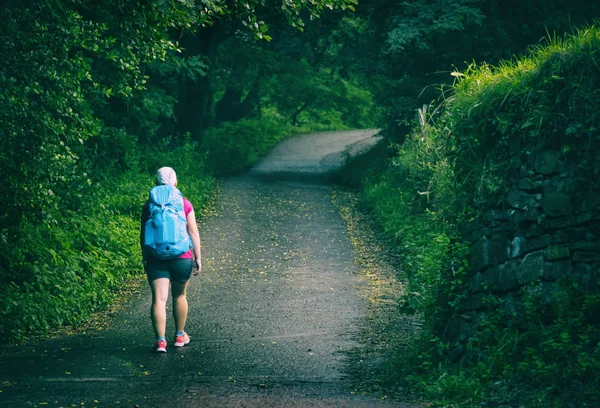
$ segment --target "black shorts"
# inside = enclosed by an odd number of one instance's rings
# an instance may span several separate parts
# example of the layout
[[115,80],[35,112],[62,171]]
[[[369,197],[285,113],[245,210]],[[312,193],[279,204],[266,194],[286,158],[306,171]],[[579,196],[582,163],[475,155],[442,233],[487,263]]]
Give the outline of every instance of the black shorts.
[[149,282],[159,278],[167,278],[170,280],[182,283],[187,282],[190,278],[192,273],[193,259],[189,258],[182,258],[184,259],[164,260],[149,259],[146,263],[144,268]]

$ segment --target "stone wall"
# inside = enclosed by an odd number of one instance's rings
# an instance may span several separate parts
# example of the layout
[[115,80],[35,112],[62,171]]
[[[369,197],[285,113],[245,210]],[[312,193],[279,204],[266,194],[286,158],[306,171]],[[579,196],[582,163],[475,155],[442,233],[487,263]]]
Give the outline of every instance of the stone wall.
[[575,152],[564,147],[539,151],[515,162],[514,168],[506,168],[510,189],[494,205],[486,204],[479,208],[482,215],[465,230],[465,238],[471,243],[469,295],[464,303],[462,316],[446,324],[446,337],[453,340],[464,340],[471,336],[485,311],[484,297],[491,294],[504,300],[503,307],[509,322],[518,322],[522,304],[522,288],[526,286],[528,291],[537,291],[547,303],[552,303],[554,290],[559,279],[574,279],[593,290],[599,290],[600,260],[600,153],[590,153],[590,146],[581,144]]

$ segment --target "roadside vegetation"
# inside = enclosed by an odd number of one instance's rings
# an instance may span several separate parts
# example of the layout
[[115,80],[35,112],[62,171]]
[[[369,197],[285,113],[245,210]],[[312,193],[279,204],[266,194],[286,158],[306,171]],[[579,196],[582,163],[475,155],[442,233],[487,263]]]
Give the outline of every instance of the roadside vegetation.
[[0,143],[0,172],[5,200],[0,211],[0,299],[2,303],[0,334],[7,342],[21,341],[34,334],[44,334],[59,327],[77,325],[112,302],[120,287],[142,276],[139,247],[139,213],[159,166],[171,166],[177,171],[182,192],[193,202],[200,217],[216,193],[214,177],[242,172],[281,139],[301,132],[372,126],[372,99],[370,91],[360,86],[358,77],[341,76],[339,68],[325,65],[325,45],[317,42],[332,35],[334,24],[315,26],[304,42],[298,39],[307,19],[316,18],[325,10],[353,8],[354,1],[297,2],[274,14],[272,5],[250,1],[241,9],[216,2],[145,2],[52,0],[44,2],[3,1],[0,7]]
[[[345,177],[361,189],[363,202],[377,221],[384,237],[393,243],[399,257],[406,285],[400,308],[390,313],[413,313],[423,318],[424,330],[409,343],[396,341],[380,369],[385,375],[383,381],[392,393],[395,387],[414,387],[426,398],[445,406],[593,407],[600,404],[600,342],[597,316],[600,311],[600,294],[597,289],[583,287],[575,281],[565,281],[554,290],[551,306],[534,290],[527,290],[520,316],[506,317],[500,299],[489,297],[487,312],[476,333],[465,343],[450,343],[444,340],[443,332],[447,322],[462,311],[469,283],[468,243],[460,233],[476,214],[477,203],[488,201],[506,193],[511,146],[518,140],[525,156],[543,139],[546,144],[558,139],[564,149],[581,138],[588,140],[590,149],[597,145],[595,133],[600,126],[598,83],[600,79],[600,28],[590,25],[564,38],[552,37],[525,56],[501,62],[497,65],[471,64],[463,72],[454,71],[455,84],[443,88],[439,101],[419,110],[413,129],[402,143],[381,146],[349,166]],[[381,161],[385,150],[389,158]]]
[[[0,213],[0,335],[8,342],[24,341],[33,334],[43,334],[62,326],[77,325],[112,302],[119,288],[142,275],[138,241],[139,213],[157,168],[167,165],[176,169],[183,193],[193,202],[199,215],[208,209],[215,194],[216,177],[242,173],[286,136],[312,131],[382,127],[383,143],[348,165],[339,179],[360,192],[360,204],[340,200],[342,212],[356,204],[375,224],[394,253],[386,255],[403,273],[395,278],[387,264],[385,277],[369,271],[372,287],[384,281],[387,286],[373,320],[378,326],[364,342],[377,357],[369,372],[377,372],[375,388],[389,396],[411,389],[444,406],[592,407],[600,405],[599,296],[576,286],[563,286],[552,308],[533,296],[526,299],[524,317],[528,330],[515,330],[499,313],[490,313],[457,359],[456,347],[440,338],[440,328],[459,311],[465,298],[468,246],[459,228],[476,217],[476,204],[505,192],[506,149],[517,135],[534,144],[543,130],[562,129],[550,138],[597,138],[600,82],[599,31],[600,3],[571,0],[526,1],[424,0],[397,3],[381,0],[290,1],[133,1],[49,0],[42,2],[9,0],[0,2],[0,174],[5,198]],[[543,324],[539,314],[558,310],[554,324]],[[397,328],[417,326],[411,339]],[[365,248],[360,256],[368,269],[372,263]],[[490,310],[499,309],[494,299],[488,299]],[[358,249],[362,236],[353,236]]]

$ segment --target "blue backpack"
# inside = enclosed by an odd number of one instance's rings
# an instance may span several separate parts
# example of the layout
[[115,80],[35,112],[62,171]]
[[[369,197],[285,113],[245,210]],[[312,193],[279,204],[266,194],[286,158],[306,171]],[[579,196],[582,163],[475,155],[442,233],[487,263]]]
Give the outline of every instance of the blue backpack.
[[144,247],[145,254],[160,260],[176,259],[193,247],[192,243],[187,230],[187,222],[184,210],[183,197],[181,193],[175,186],[167,185],[159,185],[150,190],[148,203],[150,215],[149,219],[145,222]]

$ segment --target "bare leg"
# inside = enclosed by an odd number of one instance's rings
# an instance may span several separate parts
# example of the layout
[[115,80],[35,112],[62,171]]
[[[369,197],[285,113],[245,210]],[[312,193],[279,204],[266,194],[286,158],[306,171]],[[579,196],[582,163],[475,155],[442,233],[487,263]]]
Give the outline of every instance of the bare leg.
[[183,332],[185,327],[188,311],[188,304],[186,294],[186,290],[188,282],[182,283],[177,282],[173,281],[171,285],[171,289],[173,298],[173,314],[175,322],[176,330],[178,332]]
[[157,337],[165,336],[166,328],[166,304],[168,297],[170,280],[166,278],[160,278],[152,281],[150,284],[152,291],[152,296],[151,317],[154,330]]

